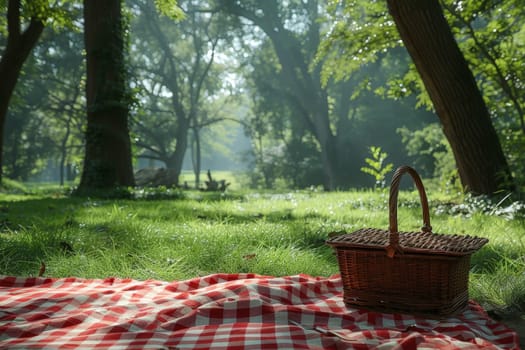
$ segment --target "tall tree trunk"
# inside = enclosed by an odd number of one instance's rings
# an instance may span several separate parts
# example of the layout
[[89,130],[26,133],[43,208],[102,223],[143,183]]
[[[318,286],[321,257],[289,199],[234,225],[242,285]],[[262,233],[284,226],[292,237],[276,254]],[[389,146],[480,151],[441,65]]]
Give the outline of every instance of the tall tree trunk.
[[8,5],[7,19],[8,23],[8,31],[7,44],[0,60],[0,184],[2,180],[3,144],[4,128],[8,110],[9,102],[14,90],[24,63],[36,44],[44,28],[44,23],[42,19],[33,17],[24,31],[22,31],[20,8],[21,4],[21,0],[9,0]]
[[195,178],[195,187],[197,190],[200,186],[201,159],[201,151],[200,130],[198,127],[193,127],[193,133],[194,137],[192,141],[191,153],[192,155],[192,162]]
[[64,186],[64,179],[65,167],[67,156],[67,144],[71,132],[71,128],[70,124],[71,120],[70,116],[67,121],[66,128],[66,132],[62,140],[60,147],[60,159],[59,166],[60,182],[60,186]]
[[[277,0],[268,0],[257,2],[257,9],[248,5],[244,7],[243,1],[235,0],[219,0],[224,10],[232,14],[246,18],[262,29],[272,42],[282,68],[282,74],[288,99],[300,106],[303,120],[309,131],[313,134],[320,146],[320,155],[324,173],[324,187],[328,190],[336,189],[342,182],[342,175],[338,171],[338,150],[336,146],[337,140],[330,126],[328,102],[326,91],[322,88],[319,73],[319,67],[310,72],[309,65],[309,59],[314,55],[319,43],[319,25],[312,19],[308,33],[306,44],[302,43],[292,32],[286,29],[279,15]],[[309,7],[312,18],[317,18],[316,11],[318,5],[317,1],[309,1],[305,4]],[[262,10],[260,14],[256,12]]]
[[176,180],[178,186],[178,180],[181,174],[184,157],[188,147],[188,131],[190,128],[190,119],[185,117],[181,118],[177,118],[179,123],[175,137],[176,141],[176,146],[174,151],[171,157],[171,163],[167,166],[174,172]]
[[[183,102],[183,90],[179,85],[180,74],[178,64],[172,50],[171,43],[171,39],[167,37],[160,24],[159,16],[154,5],[147,1],[138,5],[149,20],[149,28],[164,55],[166,59],[167,72],[163,75],[164,83],[172,93],[171,101],[173,110],[177,119],[177,126],[174,138],[176,142],[175,148],[172,153],[168,148],[164,148],[166,166],[174,175],[177,186],[182,169],[184,158],[188,145],[188,132],[190,129],[191,120],[195,118],[191,110],[195,108],[195,104],[192,100],[189,112]],[[192,91],[196,78],[192,73],[187,83]],[[198,63],[201,60],[196,59]]]
[[303,118],[310,131],[314,135],[320,146],[320,153],[324,174],[324,187],[328,190],[336,189],[340,183],[337,170],[338,152],[336,145],[336,138],[332,131],[330,125],[327,92],[322,88],[318,70],[310,73],[305,57],[302,53],[301,44],[294,36],[283,28],[279,30],[269,23],[260,25],[272,42],[282,68],[283,81],[288,84],[289,92],[291,92],[303,111]]
[[492,124],[488,110],[466,61],[455,40],[441,8],[438,0],[387,0],[390,13],[393,17],[401,37],[423,81],[442,124],[444,132],[452,148],[462,184],[466,191],[478,194],[493,194],[499,190],[514,190],[511,174],[496,132]]
[[131,158],[131,148],[128,125],[128,99],[124,55],[123,20],[121,12],[121,0],[84,0],[84,36],[86,52],[87,72],[86,92],[87,104],[87,123],[84,167],[78,191],[81,193],[93,190],[113,188],[121,186],[134,186],[134,181]]

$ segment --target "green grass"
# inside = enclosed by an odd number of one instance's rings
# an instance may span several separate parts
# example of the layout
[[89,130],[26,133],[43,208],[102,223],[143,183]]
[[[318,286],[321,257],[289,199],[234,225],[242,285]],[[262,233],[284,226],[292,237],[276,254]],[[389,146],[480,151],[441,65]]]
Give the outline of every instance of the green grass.
[[[26,194],[0,194],[0,275],[36,276],[43,261],[46,267],[45,276],[59,277],[74,276],[88,278],[102,278],[112,276],[140,279],[178,280],[220,272],[249,272],[278,276],[304,273],[316,276],[328,276],[338,272],[338,265],[331,248],[323,244],[329,232],[345,230],[349,232],[365,227],[388,228],[387,194],[368,191],[332,192],[301,191],[284,193],[243,193],[230,191],[225,194],[187,191],[163,199],[109,200],[69,197],[52,192]],[[490,243],[472,256],[471,296],[485,305],[501,307],[511,306],[525,312],[525,220],[520,216],[511,220],[475,211],[465,214],[450,214],[451,210],[442,208],[450,205],[450,199],[429,196],[433,232],[468,234],[490,238]],[[416,193],[400,192],[399,230],[414,231],[421,227],[421,211]]]

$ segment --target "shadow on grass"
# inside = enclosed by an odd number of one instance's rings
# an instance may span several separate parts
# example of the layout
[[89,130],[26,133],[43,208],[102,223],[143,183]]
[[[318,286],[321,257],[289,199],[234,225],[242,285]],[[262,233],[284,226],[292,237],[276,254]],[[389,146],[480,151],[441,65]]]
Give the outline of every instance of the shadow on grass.
[[[248,240],[242,244],[251,246],[245,253],[261,247],[265,249],[293,249],[310,251],[319,257],[319,262],[333,265],[335,262],[328,247],[324,243],[329,230],[325,228],[325,223],[330,218],[317,214],[296,215],[289,209],[278,210],[263,214],[254,214],[250,212],[235,212],[216,206],[203,210],[195,210],[194,201],[187,200],[161,201],[139,200],[99,200],[87,198],[59,198],[31,199],[23,201],[0,202],[0,220],[4,222],[0,230],[0,274],[25,276],[37,274],[41,262],[59,257],[67,264],[68,256],[96,254],[102,250],[108,253],[117,252],[122,256],[129,255],[130,259],[137,256],[162,256],[161,249],[184,250],[184,242],[173,240],[173,233],[185,224],[192,223],[192,229],[185,233],[188,239],[198,239],[198,235],[202,233],[213,235],[214,224],[221,224],[223,234],[229,232],[228,225],[236,232],[242,232],[244,224],[248,224],[246,232]],[[261,237],[261,242],[251,238],[261,229],[270,233],[270,237]],[[205,272],[211,272],[213,261],[199,269]],[[250,268],[251,262],[241,260],[242,270]],[[203,245],[198,249],[210,251],[215,247]],[[164,232],[156,235],[155,231],[158,226],[164,227]],[[271,224],[282,224],[283,232],[278,228]],[[198,224],[203,221],[207,223],[201,230]],[[199,259],[199,252],[195,252],[196,256],[195,261]],[[165,226],[164,222],[175,225]],[[226,249],[222,254],[229,254]]]

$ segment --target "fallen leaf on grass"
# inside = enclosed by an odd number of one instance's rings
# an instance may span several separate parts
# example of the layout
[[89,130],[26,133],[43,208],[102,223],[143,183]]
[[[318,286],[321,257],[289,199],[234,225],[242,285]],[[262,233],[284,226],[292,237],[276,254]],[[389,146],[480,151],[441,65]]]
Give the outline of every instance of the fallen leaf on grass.
[[42,277],[44,275],[46,268],[46,266],[44,262],[41,262],[41,265],[39,270],[38,277]]

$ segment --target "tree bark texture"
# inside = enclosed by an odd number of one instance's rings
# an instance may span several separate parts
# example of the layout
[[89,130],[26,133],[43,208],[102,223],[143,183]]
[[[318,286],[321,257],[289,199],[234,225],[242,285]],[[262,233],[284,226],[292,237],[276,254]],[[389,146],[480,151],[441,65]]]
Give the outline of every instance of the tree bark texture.
[[22,32],[21,15],[21,0],[9,0],[8,5],[7,19],[8,23],[8,34],[7,43],[0,61],[0,183],[2,179],[3,151],[3,139],[5,122],[7,117],[8,108],[11,97],[14,91],[24,63],[35,46],[43,31],[44,27],[44,23],[42,19],[35,17],[31,18],[28,26]]
[[128,124],[129,104],[129,97],[127,92],[124,54],[123,21],[121,11],[121,0],[84,0],[84,36],[86,53],[87,75],[86,87],[87,113],[86,147],[83,171],[79,188],[79,193],[122,186],[134,186],[134,181],[131,157],[131,147]]
[[488,110],[466,61],[455,40],[441,8],[438,0],[387,0],[389,10],[392,15],[404,44],[412,58],[432,101],[454,155],[462,185],[467,192],[478,194],[493,194],[500,190],[514,190],[511,174],[497,135],[490,118]]

